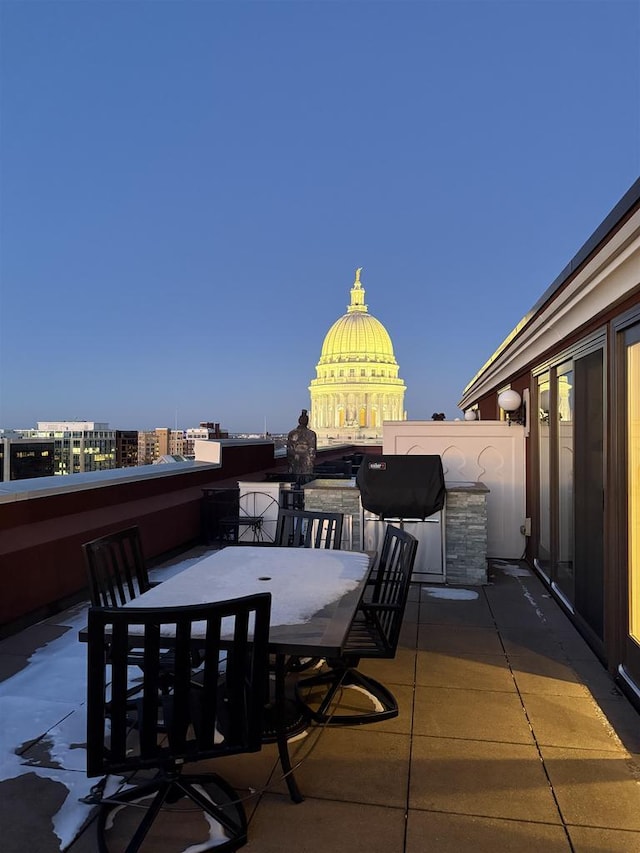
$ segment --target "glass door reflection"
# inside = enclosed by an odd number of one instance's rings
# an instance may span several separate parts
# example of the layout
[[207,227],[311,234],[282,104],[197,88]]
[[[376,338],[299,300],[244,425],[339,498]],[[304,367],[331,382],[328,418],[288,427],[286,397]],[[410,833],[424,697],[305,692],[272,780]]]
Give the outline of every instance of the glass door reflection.
[[560,592],[569,604],[573,605],[575,592],[574,567],[574,384],[573,362],[568,362],[558,367],[555,394],[555,406],[558,434],[556,463],[558,475],[557,530],[558,546],[554,580]]
[[548,581],[551,581],[552,550],[551,527],[551,472],[550,461],[551,457],[550,428],[550,375],[548,371],[538,377],[537,393],[538,411],[538,432],[537,436],[538,462],[538,523],[536,555],[536,566],[544,574]]

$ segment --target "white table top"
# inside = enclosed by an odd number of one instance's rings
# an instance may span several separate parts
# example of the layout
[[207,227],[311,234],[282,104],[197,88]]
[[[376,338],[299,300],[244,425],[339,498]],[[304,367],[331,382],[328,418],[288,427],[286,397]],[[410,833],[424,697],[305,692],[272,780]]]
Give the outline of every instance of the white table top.
[[366,553],[326,549],[271,547],[232,546],[213,553],[133,600],[126,606],[135,607],[163,607],[207,603],[263,592],[272,593],[270,643],[273,651],[292,654],[331,656],[339,654],[369,573],[370,558]]

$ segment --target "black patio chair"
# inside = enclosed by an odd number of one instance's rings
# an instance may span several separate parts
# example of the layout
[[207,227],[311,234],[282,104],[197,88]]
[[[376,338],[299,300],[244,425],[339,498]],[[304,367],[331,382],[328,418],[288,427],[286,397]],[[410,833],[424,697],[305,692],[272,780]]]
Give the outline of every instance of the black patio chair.
[[[355,725],[380,721],[396,717],[398,713],[397,701],[389,689],[371,677],[363,674],[357,668],[361,659],[395,658],[409,590],[418,542],[412,534],[388,524],[378,564],[352,623],[343,655],[338,659],[327,660],[328,670],[317,675],[301,679],[296,683],[296,696],[312,719],[328,725]],[[335,699],[339,708],[340,690],[349,687],[358,688],[370,696],[373,709],[345,714],[332,712],[331,707]],[[318,691],[320,695],[319,701],[313,699]]]
[[95,539],[82,545],[88,576],[91,602],[93,606],[113,607],[122,606],[148,590],[154,584],[150,582],[143,554],[138,527],[134,526]]
[[[165,608],[90,608],[88,618],[87,773],[89,777],[113,775],[128,776],[145,770],[145,778],[111,796],[104,796],[104,778],[83,801],[100,807],[97,824],[99,851],[108,851],[107,835],[129,853],[136,852],[147,839],[149,850],[176,830],[184,847],[191,831],[195,847],[211,841],[217,832],[218,851],[236,850],[247,842],[247,819],[240,795],[221,777],[214,772],[183,773],[188,763],[262,749],[263,712],[268,691],[268,647],[271,595],[266,593],[216,603]],[[144,649],[144,681],[138,701],[131,703],[128,680],[129,648],[132,642]],[[170,645],[176,665],[170,694],[162,694],[163,669],[162,652]],[[192,682],[191,656],[193,644],[206,649],[198,686]],[[195,805],[199,819],[192,826],[188,822]],[[157,771],[150,780],[149,771]]]
[[[279,509],[278,519],[274,544],[279,546],[336,549],[340,550],[344,517],[343,513],[336,513],[311,510],[306,511],[298,509]],[[287,659],[286,668],[288,672],[300,672],[316,666],[320,663],[320,658],[303,658],[291,656]]]
[[[91,603],[97,607],[120,607],[132,601],[158,583],[149,580],[138,528],[134,526],[98,538],[82,545],[88,577]],[[165,677],[165,690],[170,681],[174,665],[172,650],[167,650],[163,656],[163,665]],[[136,666],[144,671],[144,657],[140,648],[130,647],[129,662],[131,666]],[[201,652],[194,647],[192,651],[192,666],[197,667],[201,661]],[[130,691],[131,695],[138,691],[139,687],[133,684]]]
[[343,513],[326,512],[313,510],[279,509],[278,519],[274,544],[287,547],[304,547],[340,549],[341,545],[344,517]]
[[236,520],[239,514],[239,498],[240,490],[237,486],[229,488],[204,488],[201,505],[202,513],[202,532],[204,542],[209,545],[216,545],[220,548],[236,542],[238,537],[238,530],[237,523],[232,523],[229,519]]
[[290,488],[281,490],[280,497],[280,505],[282,509],[289,510],[304,510],[304,489],[293,486]]

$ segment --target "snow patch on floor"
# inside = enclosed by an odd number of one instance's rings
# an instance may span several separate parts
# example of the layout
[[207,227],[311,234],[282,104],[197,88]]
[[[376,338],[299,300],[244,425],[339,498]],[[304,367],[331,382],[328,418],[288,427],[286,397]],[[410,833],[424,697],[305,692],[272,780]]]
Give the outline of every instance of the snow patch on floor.
[[527,577],[531,576],[531,571],[528,569],[517,564],[503,563],[505,564],[496,563],[496,564],[504,574],[513,577]]
[[475,591],[464,589],[458,589],[442,587],[427,587],[425,586],[421,588],[431,597],[439,599],[454,600],[476,600],[480,595]]

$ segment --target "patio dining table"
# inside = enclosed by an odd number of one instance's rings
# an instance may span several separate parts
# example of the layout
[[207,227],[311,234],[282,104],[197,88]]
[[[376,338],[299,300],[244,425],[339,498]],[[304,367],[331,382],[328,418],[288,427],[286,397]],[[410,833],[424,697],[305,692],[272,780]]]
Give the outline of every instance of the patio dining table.
[[295,780],[288,750],[285,687],[286,659],[291,656],[327,658],[340,656],[369,575],[372,555],[368,553],[327,549],[250,546],[231,546],[212,553],[131,601],[126,607],[162,607],[209,603],[262,592],[270,592],[272,597],[269,643],[271,652],[275,657],[275,680],[274,727],[280,762],[291,798],[295,803],[304,800]]

